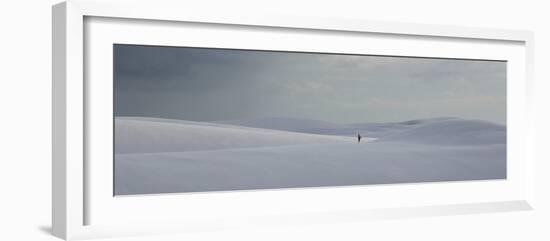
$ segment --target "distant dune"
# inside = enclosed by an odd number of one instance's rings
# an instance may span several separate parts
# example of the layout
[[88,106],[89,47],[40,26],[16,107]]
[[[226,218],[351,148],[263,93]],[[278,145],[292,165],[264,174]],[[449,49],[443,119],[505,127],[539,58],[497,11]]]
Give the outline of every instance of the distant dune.
[[[499,141],[506,132],[505,126],[484,121],[463,119],[451,117],[442,117],[426,119],[421,119],[399,122],[339,124],[323,121],[304,119],[276,117],[267,118],[224,121],[217,122],[219,123],[240,126],[258,128],[325,135],[356,136],[358,132],[365,136],[380,139],[402,140],[411,141],[411,139],[416,139],[421,142],[426,141],[455,143],[452,141],[464,142],[465,137],[470,144],[472,138],[481,139],[485,142]],[[459,135],[464,137],[457,141]]]
[[446,119],[442,120],[416,123],[414,128],[410,128],[405,131],[395,132],[387,135],[379,140],[380,141],[408,142],[417,143],[439,145],[475,145],[498,144],[506,144],[506,127],[501,125],[484,121],[456,119]]

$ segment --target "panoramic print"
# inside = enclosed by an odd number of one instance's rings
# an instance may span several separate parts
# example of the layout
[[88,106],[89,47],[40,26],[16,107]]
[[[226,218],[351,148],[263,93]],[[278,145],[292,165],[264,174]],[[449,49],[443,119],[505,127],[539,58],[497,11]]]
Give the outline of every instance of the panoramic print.
[[318,187],[501,179],[506,179],[506,61],[317,53],[114,44],[113,48],[114,68],[114,195],[146,194]]

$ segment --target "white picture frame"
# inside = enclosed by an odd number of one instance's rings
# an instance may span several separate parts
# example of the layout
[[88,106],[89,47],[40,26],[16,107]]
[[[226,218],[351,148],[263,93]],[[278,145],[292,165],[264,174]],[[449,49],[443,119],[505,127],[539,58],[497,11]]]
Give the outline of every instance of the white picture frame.
[[[521,210],[530,210],[533,197],[534,167],[532,118],[530,114],[533,50],[533,34],[527,31],[486,29],[448,26],[363,21],[344,19],[317,19],[286,16],[246,15],[210,15],[203,11],[198,11],[176,1],[167,3],[110,1],[106,2],[72,0],[53,6],[53,115],[52,220],[53,234],[64,239],[73,239],[190,231],[239,225],[247,226],[288,224],[304,222],[309,223],[355,219],[360,220]],[[505,59],[512,64],[508,74],[508,119],[510,126],[508,138],[509,152],[508,179],[499,181],[481,181],[428,184],[409,184],[257,191],[251,192],[220,192],[204,194],[151,195],[142,197],[112,197],[112,178],[103,180],[96,178],[113,172],[108,166],[89,161],[92,156],[109,155],[109,150],[96,151],[94,144],[106,137],[90,137],[90,132],[99,126],[101,113],[93,111],[98,104],[108,106],[110,102],[98,103],[94,95],[104,95],[113,90],[105,86],[86,82],[84,78],[95,78],[111,70],[94,64],[105,57],[104,47],[114,42],[178,45],[182,34],[165,34],[179,28],[180,24],[203,24],[212,28],[212,35],[221,28],[226,32],[244,30],[251,37],[261,38],[269,35],[269,30],[286,31],[298,31],[310,40],[330,33],[337,40],[352,34],[370,34],[409,41],[426,41],[439,46],[439,52],[420,47],[415,54],[445,57],[485,57]],[[137,34],[132,28],[145,28],[158,34]],[[398,194],[408,190],[417,198],[404,199]],[[307,48],[299,43],[290,43],[280,48]],[[314,205],[311,200],[327,200],[328,196],[333,198]],[[364,195],[376,195],[365,203]],[[267,46],[250,46],[249,48],[276,48]],[[203,28],[194,26],[199,36]],[[459,50],[445,51],[450,45]],[[267,206],[275,202],[279,204],[276,208]],[[208,44],[217,46],[222,44],[214,41]],[[457,195],[450,195],[447,190],[456,191]],[[98,71],[90,75],[88,68]],[[96,57],[89,57],[91,49]],[[399,55],[399,49],[390,53]],[[123,35],[111,34],[126,31]],[[458,51],[463,52],[461,56],[456,56]],[[252,202],[268,205],[253,205]],[[415,55],[414,51],[405,55]]]

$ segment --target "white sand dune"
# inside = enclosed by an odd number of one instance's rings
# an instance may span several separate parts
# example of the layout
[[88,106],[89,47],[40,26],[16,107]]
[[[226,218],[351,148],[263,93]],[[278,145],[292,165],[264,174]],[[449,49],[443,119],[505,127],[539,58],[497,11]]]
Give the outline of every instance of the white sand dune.
[[299,146],[270,147],[228,150],[171,153],[127,154],[117,155],[115,192],[119,195],[134,194],[190,192],[284,188],[401,183],[468,180],[500,179],[506,177],[505,145],[500,145],[455,147],[441,146],[437,147],[409,144],[372,142],[367,144],[319,144]]
[[[383,123],[340,125],[340,133],[346,133],[349,128],[362,128],[367,133],[377,133],[380,138],[374,141],[357,143],[353,137],[333,135],[338,132],[337,126],[321,127],[312,125],[319,133],[330,129],[331,133],[324,135],[245,127],[216,123],[207,123],[154,119],[121,118],[116,120],[117,130],[117,145],[125,145],[126,151],[115,154],[115,191],[116,195],[136,194],[214,191],[352,185],[494,179],[506,178],[506,126],[481,121],[452,118],[442,118],[394,123]],[[283,128],[300,127],[292,121],[285,121],[285,125],[265,125],[266,128]],[[159,152],[165,149],[180,149],[184,151],[171,151]],[[218,135],[221,139],[208,143],[213,137]],[[139,153],[149,148],[151,153]]]
[[455,119],[447,119],[418,124],[414,128],[410,128],[405,131],[394,132],[386,135],[379,141],[390,141],[407,142],[437,145],[479,145],[502,144],[506,144],[506,127],[501,125],[484,121]]
[[[466,120],[450,117],[442,117],[427,119],[412,120],[401,122],[377,123],[365,123],[343,124],[330,123],[330,122],[305,119],[277,117],[267,117],[262,118],[222,121],[216,123],[228,124],[236,126],[288,131],[324,135],[356,136],[358,132],[365,136],[378,138],[399,133],[413,128],[420,127],[425,125],[441,123],[452,121],[464,122],[465,126],[470,122],[476,122],[481,123],[481,121],[470,120]],[[489,125],[480,126],[476,128],[483,128],[486,126],[494,126],[505,130],[505,127],[490,123],[484,122]]]
[[[320,134],[327,134],[322,132],[322,130],[344,129],[347,126],[339,124],[323,121],[296,118],[274,117],[265,117],[263,118],[258,118],[235,120],[221,121],[217,122],[217,123],[258,128],[267,129],[290,131],[295,132],[300,132]],[[319,130],[319,132],[315,132],[314,130]]]
[[221,124],[159,119],[135,118],[115,118],[115,153],[119,154],[124,153],[176,152],[206,150],[252,147],[273,146],[342,142],[352,143],[354,138],[280,131],[276,130],[240,127]]

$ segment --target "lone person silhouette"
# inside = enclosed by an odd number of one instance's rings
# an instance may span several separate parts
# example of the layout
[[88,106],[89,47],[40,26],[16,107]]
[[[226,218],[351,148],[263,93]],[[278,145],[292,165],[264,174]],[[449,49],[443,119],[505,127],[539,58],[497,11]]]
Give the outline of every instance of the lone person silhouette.
[[362,138],[360,134],[358,132],[357,136],[358,140],[358,143],[360,143],[361,139]]

